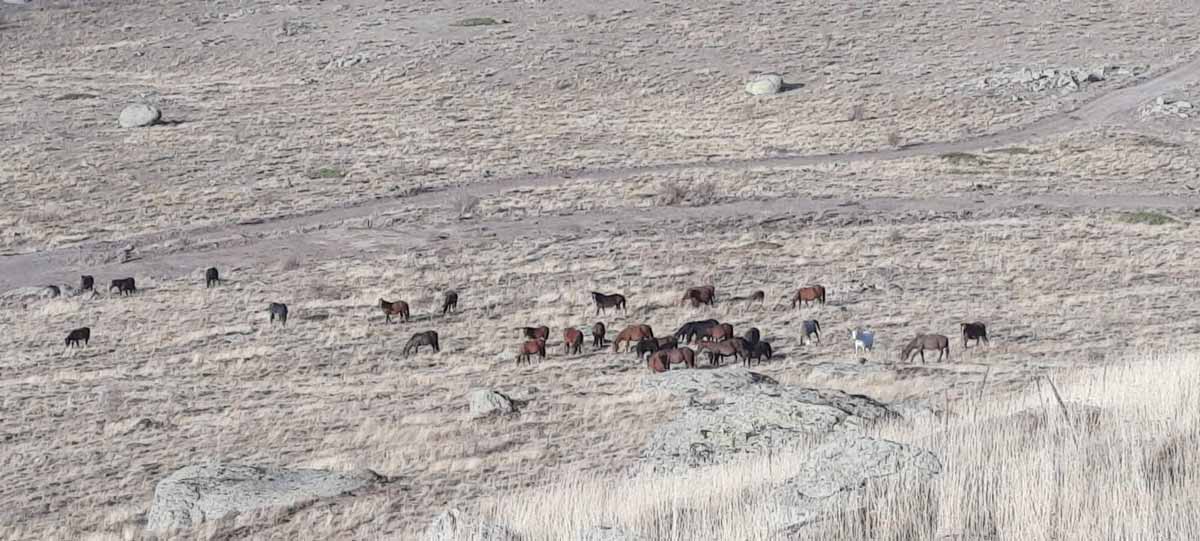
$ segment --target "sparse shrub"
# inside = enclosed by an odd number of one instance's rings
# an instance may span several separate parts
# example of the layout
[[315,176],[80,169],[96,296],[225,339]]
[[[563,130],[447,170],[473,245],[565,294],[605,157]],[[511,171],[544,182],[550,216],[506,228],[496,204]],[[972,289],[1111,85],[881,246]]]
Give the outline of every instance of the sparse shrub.
[[661,206],[671,206],[679,204],[686,198],[687,192],[678,182],[672,181],[664,181],[659,186],[658,190],[657,203]]
[[322,179],[338,179],[343,178],[347,175],[342,170],[331,167],[323,167],[310,171],[308,174],[308,178],[313,180]]
[[902,140],[900,134],[896,131],[890,131],[886,136],[886,141],[888,145],[892,147],[898,148],[902,145]]
[[1131,213],[1124,213],[1119,218],[1119,222],[1130,224],[1153,225],[1164,225],[1179,222],[1175,218],[1159,213],[1148,211],[1139,211]]
[[690,194],[689,198],[696,206],[712,204],[718,199],[718,188],[715,182],[708,180],[704,180],[696,183],[694,188]]
[[472,17],[457,21],[451,24],[451,26],[467,27],[482,26],[487,26],[501,24],[498,20],[491,17]]

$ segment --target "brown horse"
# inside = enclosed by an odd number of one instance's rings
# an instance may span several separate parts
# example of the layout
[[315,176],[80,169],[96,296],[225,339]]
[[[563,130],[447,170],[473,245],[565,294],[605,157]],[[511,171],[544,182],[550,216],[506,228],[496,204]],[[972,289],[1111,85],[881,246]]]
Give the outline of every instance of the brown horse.
[[652,372],[659,373],[667,372],[669,369],[666,359],[657,355],[651,355],[647,362],[647,366]]
[[563,330],[564,354],[570,354],[572,353],[579,354],[583,343],[584,336],[582,332],[574,328],[568,328]]
[[430,330],[413,334],[410,339],[403,348],[403,355],[407,357],[411,353],[419,353],[420,346],[430,346],[434,352],[440,352],[439,337],[436,331]]
[[981,342],[990,345],[987,334],[986,325],[981,322],[973,322],[971,323],[960,323],[963,347],[964,351],[967,347],[968,340],[975,340],[977,347]]
[[680,327],[673,335],[677,340],[685,341],[689,343],[693,342],[697,338],[703,338],[711,327],[719,325],[718,321],[714,319],[707,320],[687,322]]
[[405,322],[409,322],[409,305],[404,301],[389,302],[381,298],[379,300],[381,309],[385,315],[385,322],[390,322],[390,318],[394,315],[396,315]]
[[591,292],[596,308],[596,315],[599,315],[604,309],[611,308],[619,309],[627,313],[626,304],[626,298],[620,294],[605,294],[597,292]]
[[824,287],[820,285],[814,285],[800,288],[793,296],[791,300],[793,309],[802,305],[806,302],[810,303],[817,302],[824,305],[826,301],[826,291]]
[[593,342],[593,349],[602,349],[604,346],[606,331],[605,325],[601,322],[597,322],[592,326]]
[[457,307],[459,296],[456,291],[448,291],[444,293],[444,300],[442,310],[442,314],[444,315],[450,312],[457,311]]
[[541,339],[544,341],[548,340],[550,335],[550,330],[547,326],[532,327],[521,327],[516,330],[522,331],[524,337],[531,339]]
[[706,336],[711,341],[720,342],[734,337],[733,325],[726,323],[722,323],[708,329]]
[[533,339],[523,343],[518,353],[516,361],[518,366],[522,363],[522,359],[526,364],[530,364],[530,355],[537,354],[540,359],[545,359],[545,341],[541,339]]
[[[620,352],[620,346],[623,342],[628,343],[635,343],[645,338],[654,338],[653,332],[650,326],[642,324],[640,325],[632,325],[627,327],[619,333],[614,341],[613,352]],[[627,345],[627,351],[631,348]]]
[[686,290],[681,300],[681,304],[690,300],[693,307],[697,307],[701,305],[707,305],[712,306],[715,302],[715,286],[707,286],[693,287]]
[[935,350],[939,352],[938,362],[942,361],[944,355],[946,360],[950,360],[949,338],[944,335],[936,334],[917,334],[903,349],[900,355],[900,361],[910,361],[913,352],[919,352],[922,362],[925,363],[924,350]]
[[669,367],[672,364],[683,364],[689,368],[695,368],[695,351],[687,347],[682,348],[662,349],[654,353],[651,357],[658,357],[662,360],[663,366]]
[[719,342],[701,342],[697,347],[697,352],[708,352],[710,364],[720,364],[717,362],[725,357],[733,356],[735,361],[748,357],[749,353],[747,346],[743,338],[732,338]]

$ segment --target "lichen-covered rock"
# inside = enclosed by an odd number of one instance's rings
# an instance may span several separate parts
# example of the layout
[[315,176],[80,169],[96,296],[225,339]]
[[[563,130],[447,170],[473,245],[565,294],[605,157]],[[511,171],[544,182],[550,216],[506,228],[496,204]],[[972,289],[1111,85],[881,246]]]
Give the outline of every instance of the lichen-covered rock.
[[121,113],[118,120],[119,125],[123,128],[143,127],[153,125],[157,123],[161,120],[161,110],[151,105],[145,104],[131,104],[124,109]]
[[783,86],[783,81],[781,76],[776,74],[764,74],[747,83],[745,89],[748,94],[758,96],[776,94],[780,92]]
[[513,402],[508,397],[501,393],[485,389],[476,389],[471,391],[467,394],[469,414],[472,418],[478,418],[496,415],[503,415],[513,413],[515,409]]

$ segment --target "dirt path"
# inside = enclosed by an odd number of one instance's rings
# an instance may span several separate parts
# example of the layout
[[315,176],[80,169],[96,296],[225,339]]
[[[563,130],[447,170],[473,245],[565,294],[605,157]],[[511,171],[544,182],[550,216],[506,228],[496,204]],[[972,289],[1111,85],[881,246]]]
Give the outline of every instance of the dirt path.
[[[260,222],[168,231],[121,240],[120,244],[150,245],[182,237],[198,248],[162,253],[143,253],[141,259],[123,264],[79,265],[117,250],[113,242],[98,242],[39,252],[10,255],[0,258],[0,289],[52,283],[74,283],[83,268],[99,277],[142,274],[179,275],[212,264],[233,268],[251,263],[272,262],[287,255],[317,258],[359,253],[371,244],[361,233],[330,229],[348,221],[361,219],[402,206],[438,205],[464,194],[485,196],[520,187],[552,186],[568,179],[606,180],[642,174],[700,169],[719,170],[741,170],[762,167],[793,167],[837,162],[882,161],[999,148],[1069,131],[1098,126],[1158,96],[1200,80],[1200,59],[1196,59],[1103,95],[1070,112],[1061,113],[1019,128],[959,141],[922,143],[894,149],[819,155],[785,155],[755,159],[691,162],[577,171],[566,175],[534,175],[508,178],[397,199],[392,198],[315,213]],[[808,211],[846,206],[848,201],[814,201],[785,198],[768,202],[750,201],[700,208],[673,208],[655,214],[659,219],[672,216],[706,217]],[[515,224],[510,221],[466,222],[443,228],[425,228],[396,238],[379,231],[370,231],[368,236],[387,236],[390,247],[399,242],[415,247],[436,241],[439,235],[453,237],[484,226],[495,232]],[[608,220],[618,223],[644,219],[644,209],[607,210],[544,220],[534,228],[545,231],[553,222],[555,230],[574,227],[585,228]],[[1174,208],[1200,205],[1200,199],[1121,197],[1104,201],[1101,207],[1127,209],[1153,207]],[[867,204],[894,211],[917,210],[949,204],[941,200],[868,200]],[[1086,197],[1059,196],[1052,204],[1082,208],[1091,205]],[[982,205],[1038,204],[1039,199],[990,198]],[[953,209],[967,209],[979,204],[953,197]]]

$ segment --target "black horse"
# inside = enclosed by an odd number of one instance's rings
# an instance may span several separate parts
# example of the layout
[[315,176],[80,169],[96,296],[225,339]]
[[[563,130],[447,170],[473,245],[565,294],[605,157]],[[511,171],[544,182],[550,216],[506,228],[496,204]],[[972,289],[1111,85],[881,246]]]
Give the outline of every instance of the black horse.
[[89,291],[94,290],[94,277],[90,275],[81,275],[81,284],[80,291]]
[[214,267],[211,267],[205,270],[206,289],[214,286],[219,285],[220,281],[218,269]]
[[444,300],[442,310],[443,315],[453,311],[457,311],[457,306],[459,297],[457,291],[447,291],[444,295]]
[[65,342],[66,347],[80,347],[80,340],[86,346],[90,338],[90,328],[86,327],[82,327],[71,331],[66,337]]
[[436,331],[429,330],[414,334],[406,344],[403,349],[403,355],[407,357],[411,353],[418,353],[421,346],[430,346],[434,352],[440,352],[439,337]]
[[271,302],[268,309],[270,316],[270,322],[273,323],[278,318],[280,322],[285,327],[288,316],[288,309],[287,304]]
[[591,294],[596,307],[596,315],[599,315],[604,309],[611,308],[617,308],[627,313],[626,304],[626,298],[620,294],[605,294],[593,291]]
[[117,289],[119,294],[124,295],[131,295],[137,292],[135,279],[131,277],[119,279],[112,279],[109,290]]
[[708,330],[715,326],[719,325],[718,321],[713,318],[708,320],[687,322],[676,331],[673,336],[678,340],[690,343],[694,341],[697,337],[706,335]]

